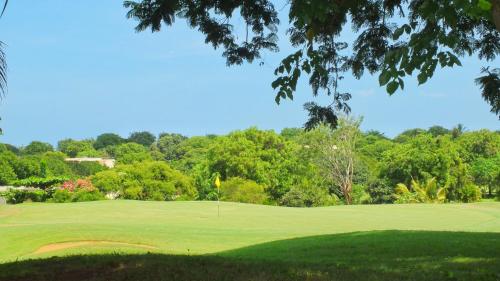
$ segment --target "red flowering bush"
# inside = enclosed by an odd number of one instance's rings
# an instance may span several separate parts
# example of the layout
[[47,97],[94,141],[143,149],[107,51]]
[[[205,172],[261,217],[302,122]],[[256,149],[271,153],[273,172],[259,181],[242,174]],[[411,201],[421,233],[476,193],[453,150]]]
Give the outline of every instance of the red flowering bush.
[[83,189],[87,191],[93,191],[97,189],[93,186],[93,185],[91,181],[86,179],[78,179],[76,182],[76,186],[81,189]]
[[91,192],[92,191],[96,190],[96,189],[90,181],[86,179],[79,179],[75,181],[71,180],[67,181],[62,184],[61,189],[70,192],[74,192],[78,190],[83,190]]
[[61,189],[66,191],[73,192],[75,190],[76,186],[74,181],[70,180],[69,180],[65,182],[64,182],[61,187]]
[[57,202],[61,203],[66,202],[77,202],[90,201],[101,200],[105,198],[93,185],[89,180],[85,179],[79,179],[75,181],[73,180],[64,182],[61,187],[53,192],[51,202]]

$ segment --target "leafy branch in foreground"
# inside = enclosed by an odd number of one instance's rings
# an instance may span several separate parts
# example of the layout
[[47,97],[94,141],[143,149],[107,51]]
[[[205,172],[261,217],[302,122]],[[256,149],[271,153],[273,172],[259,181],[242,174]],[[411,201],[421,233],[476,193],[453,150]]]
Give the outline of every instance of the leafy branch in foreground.
[[[346,109],[344,105],[350,94],[340,94],[338,87],[344,73],[350,72],[359,80],[365,72],[379,75],[379,82],[392,96],[398,89],[404,90],[406,76],[416,76],[419,84],[425,83],[433,76],[437,66],[446,67],[462,66],[459,58],[476,54],[480,60],[493,61],[500,52],[500,0],[348,0],[292,0],[287,2],[289,21],[287,34],[291,43],[297,50],[283,59],[274,74],[278,76],[272,85],[277,91],[276,102],[293,98],[300,75],[307,75],[314,96],[321,92],[331,97],[337,106],[323,107],[334,115]],[[263,50],[278,51],[277,38],[278,15],[272,0],[251,1],[228,0],[224,1],[208,0],[203,1],[181,0],[124,1],[125,7],[130,8],[127,17],[138,20],[137,31],[142,31],[149,28],[154,32],[160,31],[162,24],[172,25],[176,17],[186,19],[190,26],[197,29],[206,36],[205,42],[224,49],[223,55],[229,66],[259,59]],[[246,25],[246,31],[237,33],[231,21],[238,12]],[[354,39],[347,41],[340,35],[347,29],[353,29]],[[334,122],[334,118],[316,118],[317,114],[309,112],[314,117],[306,124],[311,124],[316,120]],[[495,94],[494,99],[498,99],[498,91],[488,91],[487,100],[491,105],[490,94]],[[305,106],[315,111],[317,107]]]
[[483,98],[490,104],[491,108],[491,112],[496,114],[500,117],[500,68],[496,68],[490,71],[489,68],[483,68],[482,73],[486,75],[480,77],[475,80],[476,84],[480,86],[482,93]]

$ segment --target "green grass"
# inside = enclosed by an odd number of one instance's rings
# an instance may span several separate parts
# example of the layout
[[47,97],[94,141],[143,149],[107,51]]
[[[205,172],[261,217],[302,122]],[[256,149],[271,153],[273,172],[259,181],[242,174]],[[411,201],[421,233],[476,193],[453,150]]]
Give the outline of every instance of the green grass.
[[[302,209],[227,203],[221,203],[221,217],[217,218],[217,205],[213,202],[169,202],[103,201],[97,202],[62,204],[26,204],[0,207],[0,280],[362,280],[500,280],[500,203],[488,202],[472,204],[348,206]],[[48,244],[73,241],[106,241],[145,245],[152,247],[105,244],[88,245],[36,254],[37,250]]]

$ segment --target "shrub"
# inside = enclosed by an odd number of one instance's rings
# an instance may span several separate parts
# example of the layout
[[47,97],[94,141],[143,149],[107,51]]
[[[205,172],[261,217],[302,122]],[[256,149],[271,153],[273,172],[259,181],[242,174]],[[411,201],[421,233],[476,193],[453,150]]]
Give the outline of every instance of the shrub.
[[285,206],[292,207],[312,207],[334,205],[339,202],[338,198],[335,196],[331,196],[326,190],[318,188],[308,187],[294,187],[284,195],[280,201],[280,204]]
[[79,179],[75,181],[68,181],[64,182],[60,188],[56,189],[52,196],[51,202],[61,203],[68,202],[77,202],[92,201],[101,200],[105,198],[103,194],[98,191],[92,184],[89,180],[83,179]]
[[371,201],[371,199],[370,195],[366,190],[365,186],[357,184],[354,184],[352,188],[352,204],[369,204]]
[[37,188],[46,189],[62,183],[66,181],[68,179],[65,177],[47,177],[43,178],[35,177],[31,177],[25,179],[13,181],[13,185],[16,186],[22,186],[33,187]]
[[444,203],[446,199],[446,188],[441,188],[438,186],[435,178],[430,178],[425,181],[421,182],[414,180],[411,181],[411,185],[409,187],[402,183],[396,185],[395,191],[397,198],[396,203]]
[[48,201],[52,202],[57,203],[62,203],[71,202],[72,194],[73,193],[66,189],[58,189],[52,194],[52,198]]
[[371,181],[368,185],[368,186],[367,190],[371,198],[371,203],[378,204],[380,204],[393,203],[396,199],[393,188],[387,180],[379,179],[378,179]]
[[480,200],[482,196],[480,188],[473,184],[468,184],[460,189],[459,188],[459,193],[460,201],[463,202],[469,203],[471,202],[475,202]]
[[13,204],[17,204],[22,203],[27,201],[36,202],[43,202],[47,200],[48,196],[47,192],[43,190],[39,189],[31,188],[33,189],[10,189],[6,192],[3,193],[3,195],[6,199],[7,203]]
[[107,170],[97,173],[93,176],[91,178],[92,183],[101,191],[106,193],[109,192],[117,192],[125,188],[124,186],[125,174],[121,172],[117,169]]
[[267,201],[268,198],[264,186],[260,185],[253,181],[235,177],[223,182],[221,186],[221,199],[227,201],[258,204],[262,204]]
[[46,152],[53,151],[53,146],[47,143],[42,142],[38,141],[34,141],[32,142],[24,148],[22,149],[22,153],[26,155],[31,155],[42,154]]
[[69,167],[70,167],[74,174],[75,174],[80,177],[86,177],[91,176],[97,173],[102,171],[107,170],[107,168],[96,162],[68,162]]
[[125,143],[112,148],[111,154],[116,158],[117,163],[124,164],[131,164],[144,161],[152,160],[152,157],[147,148],[142,145],[135,143]]
[[101,192],[119,192],[125,199],[144,200],[191,200],[197,198],[197,192],[190,178],[175,170],[167,164],[163,162],[144,162],[127,165],[118,165],[116,168],[98,173],[91,177],[92,182]]
[[0,158],[0,185],[5,185],[9,184],[13,181],[17,179],[17,177],[12,167],[5,161],[2,161]]
[[417,193],[413,192],[406,192],[408,193],[404,193],[398,196],[397,197],[396,201],[394,201],[394,203],[401,204],[418,203],[422,203],[422,198]]
[[75,192],[72,195],[71,202],[75,202],[96,201],[105,199],[104,195],[96,189],[92,190],[80,189]]

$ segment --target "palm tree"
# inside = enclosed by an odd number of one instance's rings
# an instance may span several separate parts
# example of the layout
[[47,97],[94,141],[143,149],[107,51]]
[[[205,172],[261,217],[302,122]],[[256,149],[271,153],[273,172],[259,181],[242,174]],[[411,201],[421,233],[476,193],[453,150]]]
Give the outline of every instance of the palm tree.
[[[6,90],[7,84],[7,68],[5,56],[3,49],[4,44],[0,40],[0,98],[2,97]],[[4,4],[0,17],[3,16],[9,0],[4,0]]]
[[410,188],[402,183],[396,185],[395,192],[398,196],[406,198],[411,198],[409,203],[441,203],[445,201],[446,197],[446,188],[439,188],[437,185],[436,178],[432,178],[427,180],[423,183],[419,183],[418,181],[412,179]]
[[466,131],[466,127],[462,124],[458,124],[457,126],[452,129],[452,136],[454,139],[459,137],[460,136]]
[[[4,54],[3,47],[4,45],[2,41],[0,41],[0,101],[6,91],[7,85],[7,66],[5,56],[5,52]],[[0,14],[0,18],[3,15],[5,11],[9,0],[4,0],[4,5]],[[0,127],[0,135],[2,134],[2,130]]]

